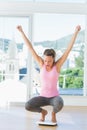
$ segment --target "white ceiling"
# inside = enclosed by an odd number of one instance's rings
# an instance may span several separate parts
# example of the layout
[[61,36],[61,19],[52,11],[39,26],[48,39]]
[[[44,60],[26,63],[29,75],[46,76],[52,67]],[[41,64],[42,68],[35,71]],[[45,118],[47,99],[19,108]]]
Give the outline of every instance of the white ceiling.
[[10,15],[15,16],[13,15],[20,16],[18,15],[23,16],[29,16],[30,14],[37,13],[58,13],[62,14],[60,13],[67,14],[87,14],[87,4],[85,3],[78,3],[80,4],[74,3],[59,3],[51,2],[53,3],[49,2],[51,3],[47,2],[9,2],[11,3],[7,2],[0,2],[0,15],[3,16],[12,16]]

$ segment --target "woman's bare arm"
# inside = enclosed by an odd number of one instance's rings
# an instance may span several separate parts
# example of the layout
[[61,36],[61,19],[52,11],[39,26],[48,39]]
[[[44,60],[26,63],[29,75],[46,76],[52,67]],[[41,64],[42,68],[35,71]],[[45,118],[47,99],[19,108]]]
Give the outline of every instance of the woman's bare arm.
[[28,49],[36,61],[37,61],[40,66],[42,66],[43,62],[43,59],[37,54],[32,45],[30,41],[25,34],[22,28],[22,26],[18,25],[20,26],[17,26],[18,31],[21,33],[22,37],[28,48]]
[[60,71],[61,67],[67,58],[71,50],[72,49],[78,34],[81,28],[79,24],[76,28],[74,33],[72,37],[68,46],[66,50],[62,56],[61,58],[60,56],[60,58],[56,63],[57,68],[58,72]]

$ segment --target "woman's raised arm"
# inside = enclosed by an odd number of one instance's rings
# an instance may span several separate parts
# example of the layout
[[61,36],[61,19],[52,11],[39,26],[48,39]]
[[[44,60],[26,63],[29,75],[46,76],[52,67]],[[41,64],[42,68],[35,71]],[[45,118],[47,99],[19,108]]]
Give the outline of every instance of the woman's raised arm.
[[22,28],[22,26],[18,25],[20,26],[17,26],[18,31],[21,33],[22,37],[28,48],[28,49],[36,61],[37,61],[40,66],[42,66],[43,62],[43,59],[37,54],[32,45],[30,41],[25,34]]
[[59,57],[61,58],[56,62],[57,69],[59,73],[61,67],[67,58],[71,50],[72,49],[78,34],[81,29],[80,25],[78,25],[77,27],[76,25],[75,32],[73,34],[69,44],[66,50],[62,56],[63,57]]

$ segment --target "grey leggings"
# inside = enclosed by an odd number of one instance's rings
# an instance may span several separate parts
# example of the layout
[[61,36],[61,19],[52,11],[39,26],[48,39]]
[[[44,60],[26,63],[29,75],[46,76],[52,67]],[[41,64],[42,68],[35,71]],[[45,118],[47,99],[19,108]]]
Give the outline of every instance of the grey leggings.
[[50,98],[39,96],[31,98],[27,103],[26,101],[25,108],[26,110],[34,112],[41,112],[42,110],[42,108],[41,107],[49,105],[53,106],[53,112],[57,113],[58,112],[61,110],[64,104],[63,103],[63,99],[59,96],[52,97]]

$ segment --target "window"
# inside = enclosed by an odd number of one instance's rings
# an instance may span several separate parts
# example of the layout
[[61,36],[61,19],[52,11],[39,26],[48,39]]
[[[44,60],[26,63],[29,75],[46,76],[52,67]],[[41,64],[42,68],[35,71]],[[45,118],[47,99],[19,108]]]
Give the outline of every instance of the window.
[[[47,48],[52,48],[56,50],[57,55],[57,59],[61,56],[67,47],[67,46],[74,31],[76,26],[79,24],[81,25],[81,32],[79,33],[73,48],[68,57],[61,70],[60,76],[58,84],[58,88],[60,92],[61,95],[78,95],[82,96],[83,94],[83,89],[84,83],[83,85],[84,75],[84,54],[85,31],[85,20],[86,20],[84,15],[80,15],[62,14],[35,14],[34,17],[34,47],[40,56],[44,55],[43,54],[43,51]],[[34,74],[33,78],[34,88],[34,95],[35,95],[39,94],[40,88],[39,76],[37,76],[37,74],[39,75],[39,71],[40,71],[38,66],[35,61],[34,64],[35,69],[33,73]]]
[[26,82],[27,76],[27,58],[28,54],[27,53],[27,49],[24,43],[24,42],[21,37],[16,28],[18,24],[19,25],[22,25],[27,34],[28,32],[28,27],[29,17],[0,17],[0,52],[0,101],[2,105],[10,102],[24,102],[26,101],[27,93],[27,86]]

